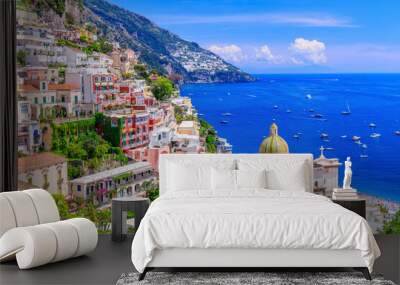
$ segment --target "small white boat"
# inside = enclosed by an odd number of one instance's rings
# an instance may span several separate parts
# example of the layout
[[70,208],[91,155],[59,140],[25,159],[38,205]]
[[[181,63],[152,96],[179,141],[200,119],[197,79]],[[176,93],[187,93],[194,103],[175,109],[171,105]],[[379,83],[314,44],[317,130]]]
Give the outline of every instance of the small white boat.
[[374,123],[370,123],[369,126],[369,128],[376,128],[376,124]]
[[368,147],[366,144],[362,144],[361,147],[365,149],[369,148]]
[[320,136],[321,139],[326,139],[330,136],[326,133],[321,133]]
[[286,113],[291,113],[292,112],[289,108],[288,110],[287,108]]
[[400,136],[400,130],[396,130],[398,131],[395,131],[395,135]]
[[341,138],[347,138],[347,135],[342,135]]
[[273,107],[274,109],[278,109],[278,105],[274,105]]
[[368,158],[368,155],[366,154],[362,154],[361,153],[360,158]]
[[295,135],[294,133],[293,138],[298,139],[300,138],[300,135],[296,134]]
[[360,141],[361,137],[359,136],[353,136],[352,139],[354,141]]
[[362,145],[362,143],[359,139],[359,141],[355,141],[356,144],[361,145]]
[[308,94],[304,97],[307,97],[305,98],[311,100],[312,98],[311,94]]
[[228,124],[229,122],[225,120],[220,121],[221,124]]
[[377,133],[373,133],[369,136],[372,138],[377,138],[381,137],[381,134]]
[[231,116],[232,114],[233,113],[225,112],[227,113],[223,113],[220,115],[225,116]]

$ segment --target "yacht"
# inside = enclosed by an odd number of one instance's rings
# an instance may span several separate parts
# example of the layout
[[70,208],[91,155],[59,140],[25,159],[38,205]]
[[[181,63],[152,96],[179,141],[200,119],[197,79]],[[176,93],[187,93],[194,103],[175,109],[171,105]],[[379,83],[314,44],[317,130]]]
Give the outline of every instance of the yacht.
[[395,131],[395,135],[400,136],[400,130],[396,130],[398,131]]
[[274,109],[278,109],[278,105],[274,105],[273,107]]
[[361,146],[363,149],[367,149],[369,147],[365,144],[363,144]]
[[352,139],[354,141],[360,141],[361,137],[359,136],[353,136]]
[[360,158],[368,158],[368,155],[366,154],[362,154],[361,153]]
[[378,133],[377,133],[373,133],[369,136],[372,138],[378,138],[382,135]]
[[357,143],[355,144],[362,145],[362,142],[359,140],[354,142]]
[[306,96],[306,100],[307,99],[311,100],[312,98],[311,94],[307,94]]
[[295,134],[294,133],[293,138],[298,139],[300,138],[300,135],[299,134]]
[[350,115],[351,113],[350,107],[348,103],[346,103],[347,109],[341,112],[342,115]]
[[376,124],[374,123],[370,123],[369,126],[371,128],[376,128]]
[[220,121],[221,124],[228,124],[229,122],[225,120]]
[[342,135],[341,138],[347,138],[347,135]]

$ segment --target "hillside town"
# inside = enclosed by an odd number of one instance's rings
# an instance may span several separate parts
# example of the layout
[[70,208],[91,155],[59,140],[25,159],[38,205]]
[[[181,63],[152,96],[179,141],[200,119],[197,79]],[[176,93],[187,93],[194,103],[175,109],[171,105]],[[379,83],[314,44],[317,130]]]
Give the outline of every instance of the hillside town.
[[142,192],[145,182],[157,182],[158,162],[160,154],[175,153],[231,152],[231,145],[225,140],[218,138],[214,129],[198,117],[189,97],[180,97],[178,89],[171,80],[147,69],[138,59],[138,55],[133,50],[121,48],[117,42],[108,42],[97,37],[96,28],[88,24],[83,28],[72,27],[64,30],[52,30],[35,13],[18,10],[17,44],[18,64],[18,126],[19,180],[20,188],[43,188],[52,193],[61,194],[69,201],[78,197],[97,206],[110,205],[111,198],[135,195]]

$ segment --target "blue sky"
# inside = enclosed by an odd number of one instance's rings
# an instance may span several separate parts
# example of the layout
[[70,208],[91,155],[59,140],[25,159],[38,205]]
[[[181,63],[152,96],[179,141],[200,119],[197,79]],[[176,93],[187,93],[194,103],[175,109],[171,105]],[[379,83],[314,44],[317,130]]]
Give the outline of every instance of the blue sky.
[[239,0],[213,0],[155,0],[149,1],[111,0],[109,1],[148,18],[160,26],[178,35],[184,39],[196,42],[202,46],[220,55],[228,61],[248,72],[255,73],[301,73],[324,72],[400,72],[400,0],[290,0],[253,0],[249,1]]

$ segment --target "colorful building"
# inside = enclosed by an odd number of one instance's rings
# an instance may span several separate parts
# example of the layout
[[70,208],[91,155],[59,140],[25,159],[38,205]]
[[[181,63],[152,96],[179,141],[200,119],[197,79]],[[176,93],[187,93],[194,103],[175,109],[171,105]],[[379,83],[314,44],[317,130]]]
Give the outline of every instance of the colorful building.
[[151,166],[148,162],[138,162],[89,175],[72,180],[69,184],[70,190],[72,197],[79,197],[85,200],[92,199],[96,205],[109,203],[113,196],[114,197],[120,197],[133,196],[142,190],[143,183],[147,181],[152,181],[155,179],[154,172]]

